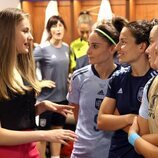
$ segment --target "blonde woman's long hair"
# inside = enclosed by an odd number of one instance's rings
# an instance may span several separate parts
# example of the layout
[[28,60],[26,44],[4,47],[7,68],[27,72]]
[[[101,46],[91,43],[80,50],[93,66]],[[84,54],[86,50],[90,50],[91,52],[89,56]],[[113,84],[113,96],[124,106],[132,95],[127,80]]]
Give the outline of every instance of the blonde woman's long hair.
[[[6,9],[1,11],[0,14],[0,99],[10,99],[9,91],[14,93],[21,94],[25,94],[26,90],[29,90],[33,88],[36,92],[36,94],[40,92],[42,87],[41,86],[40,82],[36,79],[35,70],[35,65],[32,52],[31,47],[29,53],[25,54],[17,54],[16,47],[16,41],[15,43],[16,37],[15,35],[16,27],[24,18],[28,18],[28,14],[25,13],[21,10],[14,8],[8,8]],[[29,86],[24,85],[23,83],[18,81],[14,73],[15,69],[15,68],[23,79],[30,84],[29,85]]]

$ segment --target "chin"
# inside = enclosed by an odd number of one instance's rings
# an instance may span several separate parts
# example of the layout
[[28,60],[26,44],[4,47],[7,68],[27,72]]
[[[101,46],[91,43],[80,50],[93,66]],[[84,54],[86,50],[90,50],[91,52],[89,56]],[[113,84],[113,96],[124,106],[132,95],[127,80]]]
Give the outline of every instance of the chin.
[[29,50],[24,50],[24,52],[23,50],[21,54],[28,54],[29,52]]
[[123,61],[119,59],[118,62],[122,64],[123,62]]
[[118,59],[119,63],[124,64],[122,63],[127,63],[124,59],[120,59],[119,57],[119,61]]
[[89,65],[90,64],[92,64],[94,63],[90,60],[88,60]]

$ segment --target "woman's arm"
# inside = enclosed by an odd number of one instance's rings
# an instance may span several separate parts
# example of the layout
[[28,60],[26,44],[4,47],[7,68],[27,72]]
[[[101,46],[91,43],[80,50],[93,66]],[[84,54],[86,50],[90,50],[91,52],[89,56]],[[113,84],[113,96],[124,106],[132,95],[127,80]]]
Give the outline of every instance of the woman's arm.
[[142,117],[138,115],[137,120],[139,128],[139,133],[141,136],[145,134],[149,134],[150,133],[149,129],[148,120],[143,118],[144,117]]
[[138,152],[146,158],[157,158],[158,156],[158,147],[148,142],[142,138],[141,137],[139,138],[135,141],[135,145],[136,151],[140,151]]
[[115,108],[116,104],[116,100],[112,98],[105,97],[101,105],[98,116],[98,129],[105,130],[113,130],[111,131],[121,129],[131,124],[132,124],[134,116],[135,116],[134,114],[120,115],[114,115]]
[[143,135],[142,138],[148,142],[154,145],[158,146],[158,134],[145,134],[147,135]]
[[23,144],[31,142],[41,141],[54,142],[65,144],[67,145],[67,144],[66,140],[73,141],[75,141],[77,138],[76,134],[73,131],[60,129],[55,130],[41,131],[43,130],[35,131],[18,131],[8,130],[0,127],[0,145],[4,146],[17,145]]
[[[133,146],[134,144],[135,149],[138,153],[142,155],[146,158],[157,158],[158,152],[158,148],[157,146],[152,144],[154,142],[158,142],[158,134],[148,134],[150,135],[145,135],[142,137],[137,136],[139,137],[133,141]],[[138,119],[139,118],[135,117],[132,125],[129,130],[129,137],[134,133],[136,133],[136,136],[138,132],[139,134],[139,130]],[[150,140],[150,142],[147,141]]]

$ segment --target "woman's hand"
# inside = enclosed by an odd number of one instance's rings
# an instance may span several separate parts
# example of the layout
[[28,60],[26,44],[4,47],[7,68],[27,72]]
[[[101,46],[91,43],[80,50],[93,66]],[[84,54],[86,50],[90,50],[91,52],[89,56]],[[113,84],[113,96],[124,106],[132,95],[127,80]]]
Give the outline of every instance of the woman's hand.
[[74,107],[67,105],[60,105],[47,100],[43,100],[45,101],[40,102],[35,105],[36,107],[36,115],[40,115],[42,113],[46,111],[51,111],[59,113],[65,116],[66,117],[68,113],[70,114],[74,113],[72,111],[73,108],[74,110]]
[[129,135],[133,133],[139,133],[139,128],[137,120],[137,117],[134,117],[132,126],[129,128],[128,136]]
[[[133,122],[134,118],[134,117],[138,116],[134,114],[127,114],[127,119],[126,120],[129,124],[129,125],[123,128],[123,129],[127,134],[128,132],[130,127]],[[114,112],[114,115],[120,115],[120,114],[117,108],[116,108]],[[132,123],[130,123],[130,122],[131,122]]]
[[74,132],[70,130],[58,129],[54,129],[52,130],[44,131],[40,131],[38,132],[42,132],[42,141],[57,143],[61,143],[67,145],[68,145],[67,141],[75,141],[77,140],[77,136]]
[[41,87],[54,88],[56,87],[55,82],[54,82],[50,80],[43,80],[40,82],[41,86]]

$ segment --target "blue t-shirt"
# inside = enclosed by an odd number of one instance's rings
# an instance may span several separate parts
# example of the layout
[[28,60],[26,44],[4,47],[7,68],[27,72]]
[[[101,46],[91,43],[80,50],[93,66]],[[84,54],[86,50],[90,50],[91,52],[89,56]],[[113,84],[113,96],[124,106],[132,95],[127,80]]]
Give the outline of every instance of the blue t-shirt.
[[[138,114],[141,103],[143,92],[144,87],[146,83],[152,76],[156,75],[155,71],[151,69],[143,76],[132,76],[131,73],[131,66],[127,67],[125,72],[119,73],[119,75],[116,75],[110,80],[109,85],[107,92],[107,97],[114,98],[116,101],[116,106],[120,114],[121,115],[130,114],[130,113],[134,114]],[[132,145],[129,144],[128,139],[128,134],[121,129],[115,131],[113,136],[109,154],[109,158],[134,158],[143,157],[139,155],[138,155],[134,149]]]

